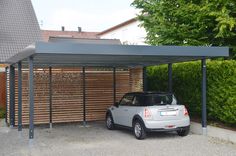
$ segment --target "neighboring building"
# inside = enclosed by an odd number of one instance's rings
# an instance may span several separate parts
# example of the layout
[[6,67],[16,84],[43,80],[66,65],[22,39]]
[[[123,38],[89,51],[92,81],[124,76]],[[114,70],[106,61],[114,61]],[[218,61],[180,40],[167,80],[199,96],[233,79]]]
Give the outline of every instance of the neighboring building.
[[22,50],[27,46],[41,39],[40,27],[39,27],[37,19],[32,5],[31,0],[1,0],[0,3],[0,59],[0,107],[5,107],[6,99],[5,84],[5,68],[7,63],[6,60],[14,55],[18,53]]
[[78,27],[78,31],[66,31],[64,26],[63,28],[62,26],[62,30],[61,31],[53,30],[41,30],[42,36],[44,41],[48,41],[50,37],[57,37],[74,38],[79,38],[96,39],[100,37],[97,34],[100,32],[86,32],[82,31],[81,27]]
[[77,38],[61,37],[54,37],[50,36],[48,42],[62,42],[66,43],[68,42],[73,43],[88,44],[107,44],[116,45],[120,45],[121,43],[119,39],[108,39],[92,38]]
[[99,33],[100,38],[105,39],[120,39],[122,43],[122,44],[141,45],[146,45],[145,40],[146,36],[146,32],[144,28],[140,26],[140,22],[135,18],[133,18],[131,19],[126,21],[110,28]]
[[1,0],[0,5],[0,39],[0,64],[6,63],[5,60],[14,55],[22,50],[27,46],[41,39],[40,27],[39,27],[37,19],[32,5],[31,0]]

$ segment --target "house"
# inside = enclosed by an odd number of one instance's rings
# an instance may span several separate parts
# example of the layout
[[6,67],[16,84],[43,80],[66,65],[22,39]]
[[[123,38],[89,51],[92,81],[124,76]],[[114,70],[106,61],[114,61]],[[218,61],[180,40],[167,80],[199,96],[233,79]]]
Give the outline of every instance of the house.
[[20,51],[22,50],[28,45],[34,42],[41,40],[41,34],[40,29],[32,4],[30,0],[18,1],[20,0],[1,0],[0,7],[0,41],[0,64],[2,64],[6,63],[6,59],[16,54]]
[[48,41],[50,37],[56,37],[73,38],[82,38],[93,39],[97,39],[99,38],[98,33],[100,32],[86,32],[82,31],[82,28],[80,27],[78,27],[78,31],[66,31],[64,26],[62,26],[61,31],[51,30],[41,30],[41,34],[42,34],[43,41]]
[[5,67],[9,65],[7,63],[6,61],[9,57],[13,56],[30,44],[35,42],[41,40],[41,36],[40,29],[32,4],[30,0],[18,1],[20,0],[1,0],[0,5],[0,41],[0,77],[1,79],[0,84],[1,82],[0,89],[0,107],[5,107],[6,100],[5,83]]
[[140,22],[135,18],[133,18],[126,21],[114,26],[103,31],[99,33],[98,34],[99,37],[103,39],[120,39],[122,43],[122,44],[139,45],[146,45],[145,41],[146,33],[145,29],[144,28],[140,26]]

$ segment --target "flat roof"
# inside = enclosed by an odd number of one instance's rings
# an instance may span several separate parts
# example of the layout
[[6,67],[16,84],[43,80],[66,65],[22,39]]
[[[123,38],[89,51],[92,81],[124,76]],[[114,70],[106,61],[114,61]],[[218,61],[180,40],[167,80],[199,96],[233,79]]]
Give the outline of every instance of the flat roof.
[[113,67],[118,66],[122,67],[127,66],[127,67],[138,66],[146,66],[173,63],[190,61],[202,59],[204,58],[225,57],[229,56],[229,47],[218,47],[184,46],[157,46],[135,45],[124,45],[102,44],[90,44],[70,42],[36,42],[36,43],[25,48],[24,50],[8,59],[7,62],[10,64],[14,64],[20,61],[22,61],[23,66],[29,65],[27,60],[29,57],[33,57],[35,67],[52,66],[105,66]]

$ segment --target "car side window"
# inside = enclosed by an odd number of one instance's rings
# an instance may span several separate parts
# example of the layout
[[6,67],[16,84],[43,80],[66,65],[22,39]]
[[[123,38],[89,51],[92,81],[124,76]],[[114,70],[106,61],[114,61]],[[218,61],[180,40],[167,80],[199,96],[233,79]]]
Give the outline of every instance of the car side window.
[[120,105],[132,105],[133,97],[133,95],[125,95],[120,102]]
[[136,95],[134,98],[133,103],[131,103],[135,106],[143,106],[144,101],[144,97],[140,95]]

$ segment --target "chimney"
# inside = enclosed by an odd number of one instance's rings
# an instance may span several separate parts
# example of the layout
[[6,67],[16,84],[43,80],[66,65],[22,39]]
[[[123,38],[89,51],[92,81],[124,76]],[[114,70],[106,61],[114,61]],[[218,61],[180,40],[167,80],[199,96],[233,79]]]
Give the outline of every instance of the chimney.
[[78,32],[82,32],[82,28],[80,27],[78,27]]
[[62,31],[65,31],[65,27],[63,25],[61,28]]

